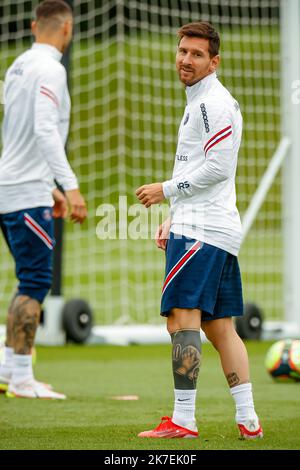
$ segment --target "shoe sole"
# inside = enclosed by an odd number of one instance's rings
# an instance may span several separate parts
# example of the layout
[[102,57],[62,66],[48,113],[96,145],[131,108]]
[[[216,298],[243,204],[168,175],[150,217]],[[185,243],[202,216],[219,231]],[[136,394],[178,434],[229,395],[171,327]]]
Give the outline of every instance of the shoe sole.
[[[8,390],[8,384],[0,383],[0,394],[3,393],[5,394]],[[42,384],[50,391],[54,390],[53,389],[52,385],[48,384]]]
[[246,435],[242,435],[241,433],[240,438],[243,440],[247,440],[262,439],[263,437],[263,433],[259,433],[259,434],[252,436]]
[[182,439],[186,438],[187,439],[192,439],[200,437],[195,435],[188,434],[190,435],[180,436],[154,436],[156,435],[148,436],[144,436],[138,435],[139,438],[158,439]]
[[164,436],[166,437],[158,436],[142,436],[138,436],[138,437],[146,439],[194,439],[199,437],[197,436],[188,436],[176,437],[172,437]]
[[6,393],[6,397],[9,398],[18,398],[31,399],[48,400],[65,400],[65,398],[61,398],[47,397],[43,397],[33,396],[35,397],[30,396],[26,396],[20,395],[13,393],[7,391]]

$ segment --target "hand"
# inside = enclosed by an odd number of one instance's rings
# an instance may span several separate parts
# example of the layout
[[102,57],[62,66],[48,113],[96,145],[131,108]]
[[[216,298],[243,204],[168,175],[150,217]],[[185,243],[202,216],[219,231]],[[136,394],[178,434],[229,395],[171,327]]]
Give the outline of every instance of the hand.
[[136,194],[138,198],[145,207],[148,208],[153,204],[155,204],[159,203],[164,200],[163,186],[162,183],[154,183],[152,184],[144,185],[139,188],[136,190]]
[[65,219],[68,215],[68,205],[67,200],[64,194],[57,188],[53,189],[52,194],[54,200],[53,213],[53,217],[56,218],[61,218]]
[[166,248],[167,240],[169,239],[169,235],[171,222],[170,216],[159,226],[156,232],[155,237],[155,242],[157,247],[163,250],[167,249]]
[[82,224],[85,219],[87,216],[87,210],[85,201],[78,188],[74,190],[70,190],[65,192],[68,201],[70,206],[70,217],[73,222]]

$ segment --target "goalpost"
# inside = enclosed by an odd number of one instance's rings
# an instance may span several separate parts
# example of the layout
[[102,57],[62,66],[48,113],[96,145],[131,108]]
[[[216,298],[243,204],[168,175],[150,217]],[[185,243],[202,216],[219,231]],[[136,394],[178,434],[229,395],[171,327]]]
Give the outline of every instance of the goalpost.
[[282,16],[281,28],[282,52],[282,73],[281,84],[282,106],[282,135],[287,136],[291,143],[284,166],[283,181],[283,202],[284,268],[284,295],[285,319],[293,324],[300,337],[300,297],[299,293],[300,271],[300,248],[299,244],[300,232],[300,187],[299,183],[300,171],[300,58],[300,3],[296,0],[284,0],[282,4],[281,12]]
[[[144,234],[135,239],[124,237],[134,219],[136,199],[134,193],[136,188],[145,183],[169,179],[172,171],[178,127],[185,104],[185,97],[175,72],[176,31],[184,23],[200,19],[211,21],[221,33],[221,66],[217,75],[240,103],[244,119],[244,135],[239,157],[237,180],[238,205],[244,223],[244,240],[240,255],[245,300],[257,303],[262,309],[267,320],[293,322],[299,328],[300,309],[297,289],[300,276],[300,253],[297,242],[300,233],[298,180],[300,120],[300,104],[292,104],[291,97],[300,78],[299,30],[300,21],[298,0],[202,0],[74,0],[75,26],[70,75],[71,82],[72,118],[68,150],[70,161],[78,177],[89,207],[89,219],[83,228],[67,225],[64,246],[63,293],[66,299],[83,296],[92,305],[97,325],[160,324],[159,309],[161,288],[164,272],[164,256]],[[14,57],[29,46],[31,12],[39,1],[4,0],[0,7],[0,81]],[[12,264],[1,239],[0,294],[2,321],[13,287]],[[108,208],[116,207],[116,232],[119,236],[115,239],[109,233],[105,240],[99,227]]]

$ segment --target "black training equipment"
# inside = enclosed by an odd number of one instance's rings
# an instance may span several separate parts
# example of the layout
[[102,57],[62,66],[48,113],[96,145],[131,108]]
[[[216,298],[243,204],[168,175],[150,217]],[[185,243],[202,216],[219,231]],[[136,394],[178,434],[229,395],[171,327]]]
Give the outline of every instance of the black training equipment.
[[90,334],[93,324],[93,314],[91,308],[87,302],[81,299],[72,299],[66,303],[62,311],[63,327],[65,331],[67,336],[67,340],[73,341],[76,343],[82,343],[86,341]]
[[239,335],[242,339],[251,339],[258,340],[261,338],[263,322],[263,315],[261,310],[256,304],[252,303],[245,303],[244,306],[244,312],[243,316],[236,318],[236,330]]

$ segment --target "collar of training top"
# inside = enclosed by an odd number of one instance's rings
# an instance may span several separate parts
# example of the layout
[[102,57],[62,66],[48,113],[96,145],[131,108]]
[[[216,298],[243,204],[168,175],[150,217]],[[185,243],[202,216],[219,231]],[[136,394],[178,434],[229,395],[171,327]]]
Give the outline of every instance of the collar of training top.
[[193,85],[191,86],[186,86],[185,91],[186,91],[187,99],[188,102],[192,101],[196,96],[199,96],[199,94],[203,94],[212,83],[216,80],[217,76],[216,72],[215,72],[208,75],[204,78]]
[[52,56],[52,57],[58,61],[60,61],[62,57],[62,53],[55,47],[49,44],[43,43],[35,43],[32,45],[32,49],[37,49],[45,52]]

